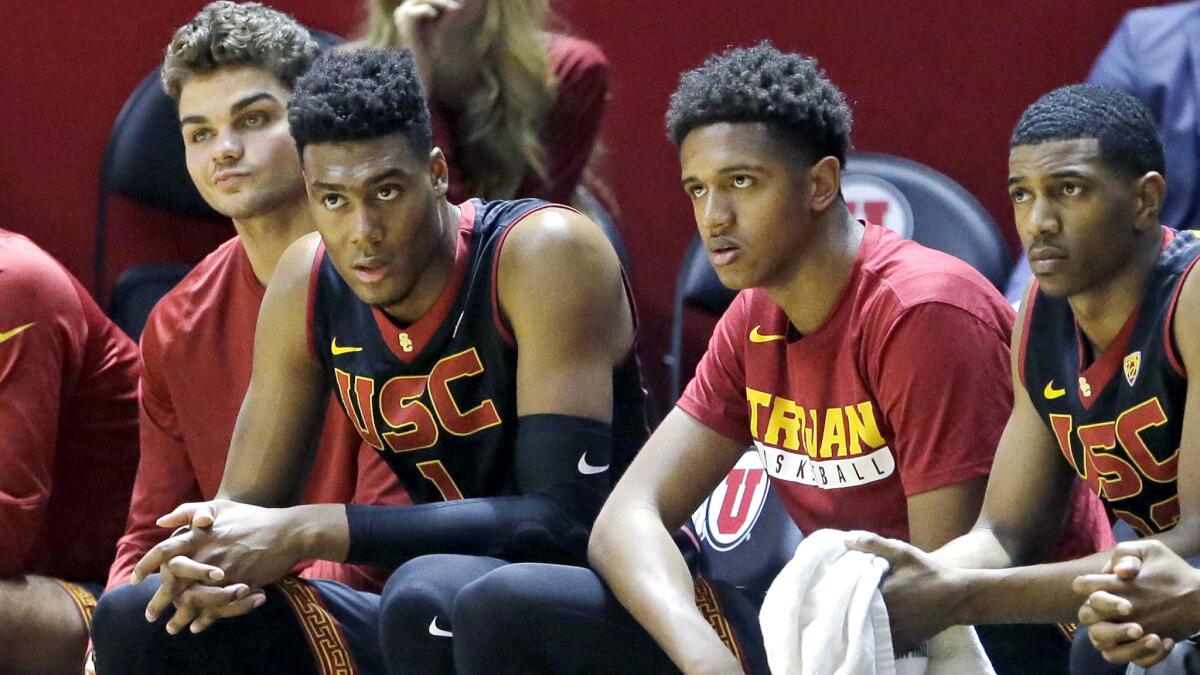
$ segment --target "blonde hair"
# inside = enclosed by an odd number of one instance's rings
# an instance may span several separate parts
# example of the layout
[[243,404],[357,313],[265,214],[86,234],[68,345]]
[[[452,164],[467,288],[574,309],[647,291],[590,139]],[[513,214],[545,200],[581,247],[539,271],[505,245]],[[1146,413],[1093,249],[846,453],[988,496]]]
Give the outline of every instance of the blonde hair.
[[[493,199],[514,197],[524,178],[531,172],[544,180],[547,176],[546,159],[540,136],[546,115],[555,99],[555,80],[547,58],[547,34],[542,31],[549,14],[548,0],[489,0],[478,32],[468,54],[462,56],[479,60],[482,86],[468,98],[462,128],[466,136],[456,140],[461,149],[459,156],[469,194]],[[364,40],[368,46],[393,49],[408,46],[401,43],[393,18],[394,10],[403,0],[369,0]]]

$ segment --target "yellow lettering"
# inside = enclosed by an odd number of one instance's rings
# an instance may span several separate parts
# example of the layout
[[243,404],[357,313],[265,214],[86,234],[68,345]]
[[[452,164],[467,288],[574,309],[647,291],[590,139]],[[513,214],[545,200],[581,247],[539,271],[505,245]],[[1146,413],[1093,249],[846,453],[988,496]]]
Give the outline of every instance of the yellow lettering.
[[820,453],[821,458],[834,457],[834,447],[838,448],[835,456],[844,457],[847,453],[844,421],[841,408],[831,408],[826,410]]
[[850,455],[856,455],[862,452],[860,441],[865,443],[870,449],[877,449],[883,447],[886,443],[879,430],[874,413],[872,402],[868,400],[853,406],[846,406],[844,410],[847,418],[850,441]]
[[764,438],[764,443],[780,446],[779,436],[781,430],[784,434],[782,445],[785,449],[795,452],[799,450],[800,444],[800,433],[804,422],[796,414],[803,415],[803,408],[798,407],[793,401],[776,395],[771,415]]
[[[815,409],[808,409],[809,422],[803,429],[805,450],[810,457],[816,457],[818,450],[818,444],[816,436],[819,430],[817,417]],[[802,408],[801,414],[804,414]]]
[[759,408],[770,406],[772,398],[771,394],[747,387],[746,392],[747,399],[750,406],[750,428],[751,436],[755,438],[761,438],[759,433],[758,416]]

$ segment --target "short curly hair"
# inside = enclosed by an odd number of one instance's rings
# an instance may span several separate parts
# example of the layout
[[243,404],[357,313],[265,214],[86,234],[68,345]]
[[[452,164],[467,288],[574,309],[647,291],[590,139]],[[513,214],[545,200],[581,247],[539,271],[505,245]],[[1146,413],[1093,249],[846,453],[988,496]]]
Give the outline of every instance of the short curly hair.
[[1140,100],[1119,89],[1093,84],[1075,84],[1058,88],[1044,95],[1026,109],[1016,124],[1010,142],[1010,148],[1022,145],[1034,145],[1047,142],[1093,138],[1098,141],[1102,162],[1115,172],[1126,177],[1139,177],[1152,171],[1165,175],[1165,161],[1163,149],[1152,114]]
[[694,128],[722,122],[763,122],[773,131],[792,139],[815,160],[827,156],[836,157],[844,166],[850,143],[852,113],[842,93],[830,80],[814,58],[781,52],[767,40],[751,47],[730,49],[717,56],[710,56],[701,67],[683,73],[677,90],[672,94],[666,117],[669,137],[677,147]]
[[422,86],[409,50],[386,50],[363,48],[349,52],[333,52],[317,60],[309,72],[299,79],[288,103],[288,116],[292,135],[301,154],[309,144],[372,139],[395,133],[401,133],[418,156],[428,154],[432,146],[430,114]]
[[177,30],[167,48],[160,74],[165,92],[177,101],[184,84],[195,75],[208,73],[222,67],[244,65],[260,67],[273,73],[289,90],[301,74],[307,70],[320,52],[318,44],[306,29],[288,15],[255,2],[241,4],[221,0],[207,5],[188,23]]

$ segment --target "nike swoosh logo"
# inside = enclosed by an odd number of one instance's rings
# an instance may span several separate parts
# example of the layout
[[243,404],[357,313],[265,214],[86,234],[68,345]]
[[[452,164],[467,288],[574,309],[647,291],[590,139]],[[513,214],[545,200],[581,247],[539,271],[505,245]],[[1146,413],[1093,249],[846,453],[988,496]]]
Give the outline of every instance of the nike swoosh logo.
[[785,339],[786,335],[764,335],[759,332],[761,326],[756,325],[749,334],[749,338],[752,343],[762,343]]
[[1055,389],[1053,385],[1053,381],[1048,382],[1043,391],[1044,398],[1051,400],[1064,396],[1066,393],[1066,389]]
[[437,617],[435,614],[428,629],[429,634],[436,637],[452,637],[452,632],[445,630],[439,628],[436,623]]
[[593,475],[601,473],[609,469],[611,465],[607,464],[599,466],[592,465],[587,462],[586,452],[581,455],[577,466],[578,472],[584,475]]
[[0,343],[6,342],[13,337],[34,325],[37,322],[32,322],[27,324],[14,328],[6,332],[0,333]]
[[361,347],[341,347],[337,345],[336,336],[331,343],[331,352],[334,356],[363,351]]

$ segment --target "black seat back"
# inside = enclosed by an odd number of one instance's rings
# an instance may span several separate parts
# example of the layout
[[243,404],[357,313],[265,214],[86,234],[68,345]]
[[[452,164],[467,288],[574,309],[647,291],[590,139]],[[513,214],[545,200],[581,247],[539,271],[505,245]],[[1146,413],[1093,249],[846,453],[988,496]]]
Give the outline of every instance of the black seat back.
[[970,264],[1002,292],[1014,262],[993,219],[973,196],[953,180],[929,167],[901,157],[876,153],[856,153],[849,156],[842,181],[843,194],[851,211],[856,217],[890,227],[903,236],[931,248],[948,253]]
[[110,318],[135,341],[138,341],[149,314],[154,305],[182,279],[191,269],[192,265],[181,263],[138,266],[129,268],[122,273],[117,282],[111,300],[109,314]]

